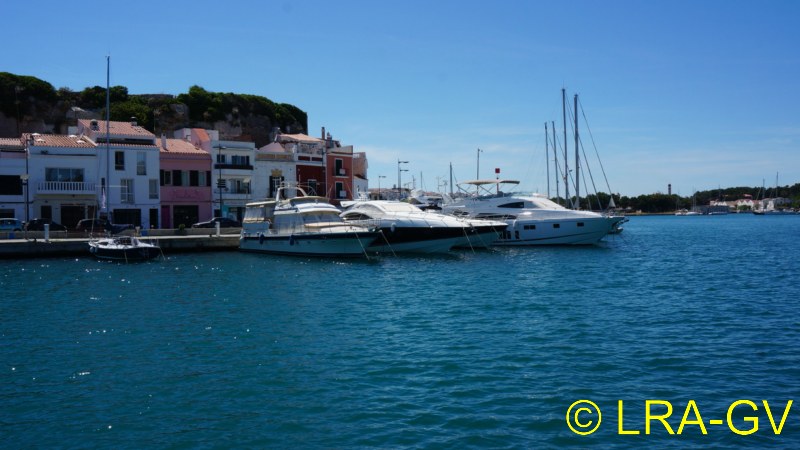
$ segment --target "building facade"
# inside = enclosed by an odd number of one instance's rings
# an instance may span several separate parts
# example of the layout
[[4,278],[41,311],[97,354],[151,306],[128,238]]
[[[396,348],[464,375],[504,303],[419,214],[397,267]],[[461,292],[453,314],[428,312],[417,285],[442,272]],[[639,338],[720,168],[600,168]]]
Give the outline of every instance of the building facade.
[[187,139],[173,139],[162,136],[158,142],[160,153],[160,166],[161,214],[162,228],[178,228],[182,225],[188,227],[195,223],[209,220],[213,217],[212,204],[212,186],[213,182],[211,156],[208,152],[193,144]]
[[82,119],[78,121],[78,133],[87,137],[97,144],[99,171],[98,195],[101,217],[108,216],[113,223],[128,224],[146,228],[160,228],[160,189],[159,176],[160,154],[155,135],[133,122],[109,122],[108,129],[104,121]]

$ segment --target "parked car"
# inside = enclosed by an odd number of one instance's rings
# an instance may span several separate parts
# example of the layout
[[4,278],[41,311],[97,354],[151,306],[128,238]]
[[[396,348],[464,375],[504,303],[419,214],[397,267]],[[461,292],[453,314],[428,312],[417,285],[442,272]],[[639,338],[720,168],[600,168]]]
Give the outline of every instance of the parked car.
[[123,231],[136,228],[130,224],[111,224],[108,220],[100,218],[96,219],[83,219],[79,221],[75,227],[77,231],[96,232],[108,231],[113,234],[117,234]]
[[50,231],[67,231],[67,228],[63,225],[56,222],[52,221],[52,219],[41,219],[37,218],[31,220],[25,224],[25,229],[28,231],[43,231],[45,223],[50,225]]
[[23,227],[23,223],[19,219],[13,218],[2,218],[0,221],[0,231],[22,231]]
[[241,223],[235,220],[227,218],[221,217],[216,217],[208,221],[196,223],[191,226],[193,228],[215,228],[218,221],[221,228],[239,228],[243,225]]

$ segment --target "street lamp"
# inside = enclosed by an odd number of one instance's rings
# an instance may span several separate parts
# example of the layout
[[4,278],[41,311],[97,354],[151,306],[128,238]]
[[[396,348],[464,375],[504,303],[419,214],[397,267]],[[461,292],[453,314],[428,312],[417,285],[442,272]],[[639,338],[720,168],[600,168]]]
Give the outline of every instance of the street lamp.
[[381,181],[379,181],[383,178],[386,178],[386,176],[380,175],[378,177],[378,200],[382,199],[381,198]]
[[406,171],[408,171],[408,169],[401,169],[401,164],[406,164],[410,161],[402,161],[398,159],[398,181],[397,185],[398,191],[398,200],[400,200],[402,196],[401,194],[402,190],[401,179],[401,172]]
[[29,211],[28,213],[29,208],[28,183],[30,175],[27,173],[20,175],[21,182],[25,191],[25,223],[29,222]]

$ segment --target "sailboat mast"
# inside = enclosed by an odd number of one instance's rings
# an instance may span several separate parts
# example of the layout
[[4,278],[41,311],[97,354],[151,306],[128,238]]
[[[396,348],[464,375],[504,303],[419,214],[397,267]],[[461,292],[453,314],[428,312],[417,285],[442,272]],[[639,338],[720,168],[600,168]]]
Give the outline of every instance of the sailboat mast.
[[574,96],[574,107],[573,111],[574,117],[575,128],[574,132],[575,136],[575,181],[576,201],[574,205],[574,209],[580,209],[580,199],[579,192],[580,188],[579,165],[579,145],[578,122],[578,116],[577,112],[578,104],[578,96],[576,93]]
[[449,181],[450,195],[452,198],[453,194],[453,176],[452,163],[450,163],[449,168]]
[[564,141],[564,166],[565,200],[568,206],[570,204],[569,185],[568,153],[567,139],[566,118],[566,99],[565,88],[562,88],[562,113]]
[[104,195],[105,199],[103,207],[108,213],[111,195],[110,194],[110,54],[107,57],[107,78],[106,101],[106,176],[104,189],[105,189]]
[[557,202],[560,194],[559,178],[558,161],[558,156],[556,140],[556,133],[555,122],[551,120],[552,130],[552,135],[554,146],[554,176],[556,184],[556,198]]
[[550,199],[550,189],[549,166],[549,136],[547,122],[544,123],[545,131],[546,155],[546,166],[547,188],[547,198]]

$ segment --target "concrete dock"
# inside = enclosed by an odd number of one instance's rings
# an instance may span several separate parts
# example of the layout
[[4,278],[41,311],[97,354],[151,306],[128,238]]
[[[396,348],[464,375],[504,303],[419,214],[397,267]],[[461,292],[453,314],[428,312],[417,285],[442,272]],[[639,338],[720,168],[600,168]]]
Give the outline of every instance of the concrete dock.
[[[88,244],[89,237],[62,237],[51,237],[47,242],[40,233],[34,237],[32,232],[26,239],[18,232],[12,237],[0,238],[0,259],[11,259],[60,256],[90,256]],[[239,234],[222,234],[218,236],[206,232],[201,234],[149,236],[139,238],[143,240],[152,242],[160,246],[165,256],[176,253],[211,251],[237,251],[239,244]]]

